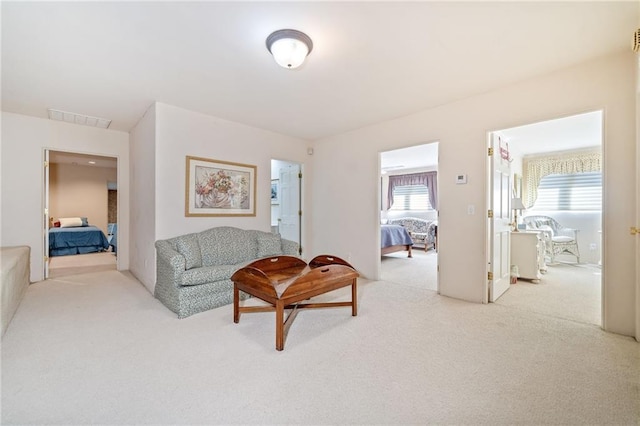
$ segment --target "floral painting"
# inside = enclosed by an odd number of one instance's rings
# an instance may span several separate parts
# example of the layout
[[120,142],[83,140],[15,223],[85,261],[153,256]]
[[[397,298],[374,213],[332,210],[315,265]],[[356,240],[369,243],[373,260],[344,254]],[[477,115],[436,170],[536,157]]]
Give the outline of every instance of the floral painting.
[[255,202],[256,166],[188,156],[187,161],[187,188],[185,212],[185,216],[255,216]]

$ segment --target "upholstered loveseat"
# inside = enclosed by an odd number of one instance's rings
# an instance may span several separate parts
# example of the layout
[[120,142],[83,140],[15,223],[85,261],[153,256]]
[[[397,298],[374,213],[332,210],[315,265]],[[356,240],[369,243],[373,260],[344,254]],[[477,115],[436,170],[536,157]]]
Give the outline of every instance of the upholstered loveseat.
[[298,244],[292,241],[281,239],[280,235],[254,230],[247,230],[231,227],[216,227],[201,232],[184,235],[165,240],[158,240],[155,244],[157,255],[156,265],[157,269],[156,284],[154,292],[155,297],[181,318],[233,302],[233,283],[230,278],[236,270],[259,258],[276,255],[298,255]]
[[403,226],[409,233],[414,244],[424,245],[425,252],[430,247],[436,248],[437,230],[437,221],[428,220],[412,217],[404,217],[389,220],[389,224]]

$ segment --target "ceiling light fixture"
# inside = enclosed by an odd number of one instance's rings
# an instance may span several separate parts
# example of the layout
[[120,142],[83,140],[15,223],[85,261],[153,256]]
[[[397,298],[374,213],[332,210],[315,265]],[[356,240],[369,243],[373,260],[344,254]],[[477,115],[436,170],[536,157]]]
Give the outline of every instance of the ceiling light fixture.
[[281,66],[288,69],[293,69],[299,67],[304,61],[313,48],[313,43],[310,37],[304,33],[297,30],[289,29],[283,29],[274,32],[269,35],[266,40],[266,47],[273,56],[276,62]]
[[104,118],[95,117],[74,113],[68,112],[52,109],[48,109],[48,115],[50,119],[55,120],[71,123],[107,129],[112,121]]

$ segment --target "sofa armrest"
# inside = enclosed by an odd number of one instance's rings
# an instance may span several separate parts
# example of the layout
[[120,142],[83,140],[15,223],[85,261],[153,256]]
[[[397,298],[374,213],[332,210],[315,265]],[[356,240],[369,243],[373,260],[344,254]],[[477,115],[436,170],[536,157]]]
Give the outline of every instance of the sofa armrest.
[[186,269],[186,260],[183,255],[174,250],[168,242],[163,240],[160,240],[155,243],[157,254],[157,283],[172,284],[177,287],[180,280],[180,277]]
[[281,240],[282,251],[284,255],[299,256],[299,247],[298,243],[290,240],[284,239]]

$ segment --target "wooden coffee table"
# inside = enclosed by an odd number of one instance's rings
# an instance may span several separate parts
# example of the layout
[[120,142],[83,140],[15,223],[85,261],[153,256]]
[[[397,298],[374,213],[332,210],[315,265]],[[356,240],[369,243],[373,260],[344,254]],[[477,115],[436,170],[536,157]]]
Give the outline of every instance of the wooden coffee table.
[[[238,323],[241,313],[276,311],[276,349],[282,352],[287,333],[299,309],[338,307],[352,307],[352,316],[357,316],[357,279],[359,275],[349,263],[335,256],[323,255],[315,257],[309,264],[298,258],[291,256],[275,256],[258,260],[235,272],[231,278],[234,283],[234,323]],[[298,303],[302,301],[350,285],[351,287],[351,302]],[[240,290],[270,304],[272,306],[240,306]],[[292,309],[285,320],[283,311]]]

